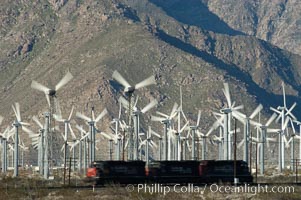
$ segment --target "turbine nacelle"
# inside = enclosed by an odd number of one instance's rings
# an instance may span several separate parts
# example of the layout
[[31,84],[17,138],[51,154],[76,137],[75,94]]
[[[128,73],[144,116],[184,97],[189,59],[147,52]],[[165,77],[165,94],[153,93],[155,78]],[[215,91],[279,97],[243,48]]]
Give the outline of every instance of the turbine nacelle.
[[228,114],[232,112],[233,111],[229,108],[224,108],[219,111],[224,114]]
[[129,93],[130,96],[135,90],[135,87],[131,86],[132,87],[125,87],[124,91],[125,93]]
[[56,93],[57,92],[53,89],[51,89],[47,91],[47,94],[52,97],[55,97]]

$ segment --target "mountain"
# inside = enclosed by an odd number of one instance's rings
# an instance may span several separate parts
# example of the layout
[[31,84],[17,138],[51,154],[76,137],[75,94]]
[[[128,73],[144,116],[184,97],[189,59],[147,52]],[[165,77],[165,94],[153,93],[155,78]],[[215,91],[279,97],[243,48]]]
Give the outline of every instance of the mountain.
[[[76,110],[88,114],[93,104],[98,113],[106,106],[110,116],[105,119],[106,123],[119,112],[117,100],[121,92],[120,88],[111,78],[114,70],[118,70],[131,83],[136,83],[153,74],[156,78],[157,84],[142,90],[138,93],[142,101],[141,106],[155,97],[160,103],[157,109],[167,112],[176,100],[179,104],[179,85],[183,88],[184,109],[192,120],[196,120],[197,110],[202,109],[202,129],[206,130],[210,127],[214,119],[211,111],[220,109],[226,102],[222,89],[224,81],[229,83],[232,99],[236,101],[236,105],[245,104],[244,112],[250,113],[259,102],[265,106],[265,114],[270,114],[269,106],[278,106],[282,101],[281,81],[285,82],[289,106],[295,101],[300,105],[301,101],[299,96],[301,80],[301,58],[298,45],[299,39],[287,38],[288,34],[298,34],[299,29],[290,29],[291,23],[279,23],[273,26],[266,19],[273,14],[280,4],[274,3],[267,8],[268,1],[238,1],[190,0],[186,1],[176,0],[114,0],[110,1],[80,0],[38,0],[19,0],[13,1],[3,0],[0,4],[1,13],[0,52],[0,114],[6,117],[2,126],[10,124],[13,118],[12,102],[20,102],[24,121],[31,121],[32,115],[42,114],[47,108],[46,95],[32,89],[30,85],[33,79],[52,88],[69,70],[75,78],[57,93],[63,113],[67,113],[74,104]],[[285,7],[287,15],[297,23],[299,14],[296,10],[289,10]],[[253,25],[238,20],[242,18],[251,21]],[[150,121],[148,116],[145,121]],[[280,29],[285,31],[280,33]]]
[[204,2],[208,7],[211,12],[215,14],[232,28],[238,31],[240,31],[248,35],[254,36],[293,53],[301,55],[301,14],[299,11],[301,8],[301,4],[299,1],[289,0],[277,0],[273,1],[265,0],[253,0],[247,1],[241,0],[235,1],[237,0],[206,0]]

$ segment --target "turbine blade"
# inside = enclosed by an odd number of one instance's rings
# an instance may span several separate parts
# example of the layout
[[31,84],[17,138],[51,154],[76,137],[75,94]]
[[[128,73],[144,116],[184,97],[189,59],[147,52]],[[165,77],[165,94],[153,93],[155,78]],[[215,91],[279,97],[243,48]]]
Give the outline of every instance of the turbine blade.
[[70,114],[68,118],[68,121],[70,121],[73,113],[74,107],[73,105],[70,113]]
[[76,140],[76,137],[72,128],[70,124],[71,123],[68,123],[68,127],[70,131],[72,138],[72,139]]
[[18,115],[16,110],[13,104],[12,107],[12,108],[18,121],[21,121],[18,119]]
[[256,122],[252,120],[250,120],[250,123],[251,125],[259,127],[263,125],[262,124],[258,122]]
[[157,121],[161,122],[165,120],[165,118],[163,118],[155,116],[152,115],[151,117],[151,121]]
[[92,119],[78,112],[77,111],[76,116],[84,120],[88,121],[92,121]]
[[83,133],[87,133],[86,132],[82,127],[77,124],[76,123],[76,128]]
[[296,133],[295,130],[295,129],[292,119],[290,119],[291,126],[293,130],[294,135]]
[[30,135],[30,134],[34,134],[33,131],[32,131],[24,126],[22,126],[22,130],[26,132],[26,133]]
[[49,95],[45,92],[46,99],[49,106],[50,108],[51,106],[50,99]]
[[110,140],[113,138],[108,134],[104,132],[100,132],[101,135]]
[[228,83],[224,83],[224,88],[223,92],[225,96],[227,101],[228,107],[231,107],[232,106],[231,101],[230,93],[229,88],[229,84]]
[[119,72],[115,70],[113,73],[112,78],[114,79],[119,83],[126,88],[128,88],[132,86],[123,78]]
[[30,124],[25,122],[19,122],[22,126],[26,125],[24,126],[30,126]]
[[151,133],[156,136],[156,137],[161,138],[161,135],[160,135],[154,131],[153,132],[153,129]]
[[284,107],[286,108],[286,98],[285,89],[285,85],[283,81],[282,82],[283,96]]
[[161,112],[157,111],[156,112],[157,114],[163,116],[163,117],[168,118],[169,116]]
[[239,110],[244,108],[244,105],[240,105],[231,109],[232,110],[234,111]]
[[284,123],[283,130],[284,132],[284,128],[285,130],[287,126],[290,118],[288,117],[287,117]]
[[155,78],[154,76],[150,76],[150,77],[146,79],[135,85],[135,89],[137,89],[148,86],[149,85],[155,84],[156,83]]
[[282,113],[278,110],[272,107],[270,107],[270,110],[274,111],[276,113],[280,114]]
[[295,107],[297,104],[295,101],[294,103],[289,110],[285,109],[287,110],[286,116],[289,115],[293,118],[296,119],[296,118],[291,112]]
[[21,119],[20,109],[20,105],[17,101],[15,104],[15,106],[17,114],[17,118],[19,122],[23,121]]
[[143,113],[145,113],[154,107],[158,104],[158,101],[155,99],[152,101],[144,107],[141,111]]
[[199,110],[198,113],[197,124],[197,128],[199,126],[200,122],[201,114],[201,110]]
[[260,112],[263,108],[262,104],[259,104],[250,116],[249,118],[252,119]]
[[273,114],[269,119],[265,125],[265,126],[269,126],[275,119],[277,116],[276,112],[275,114],[274,112]]
[[244,143],[245,140],[244,139],[242,140],[241,141],[237,146],[237,148],[241,148]]
[[53,114],[54,119],[57,121],[63,122],[65,120],[63,120],[61,115],[55,114]]
[[57,91],[70,81],[73,77],[71,73],[69,71],[61,80],[55,87],[55,91]]
[[178,106],[179,105],[175,102],[173,106],[172,110],[169,117],[172,118],[173,118],[176,113]]
[[106,108],[98,115],[98,116],[95,120],[95,122],[97,122],[105,116],[108,112]]
[[118,100],[118,102],[122,104],[124,108],[129,109],[129,101],[127,100],[122,96],[120,96]]
[[186,122],[186,123],[181,129],[179,133],[182,133],[188,125],[189,123],[189,121]]
[[268,128],[267,131],[267,133],[276,133],[282,130],[278,129],[272,129]]
[[43,129],[43,126],[36,116],[33,116],[32,118],[41,129]]
[[240,121],[241,123],[245,124],[245,118],[241,115],[242,114],[237,111],[233,111],[232,113],[233,117]]
[[119,120],[121,116],[121,111],[122,107],[120,102],[119,104],[119,108],[118,119]]
[[32,81],[31,87],[34,89],[41,91],[45,93],[49,93],[48,92],[50,89],[43,85],[35,81]]

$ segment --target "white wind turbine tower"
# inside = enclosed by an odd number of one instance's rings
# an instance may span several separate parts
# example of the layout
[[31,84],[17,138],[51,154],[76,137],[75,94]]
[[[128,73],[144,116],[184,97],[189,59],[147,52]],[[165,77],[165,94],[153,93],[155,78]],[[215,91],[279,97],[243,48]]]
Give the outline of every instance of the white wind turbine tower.
[[2,163],[2,173],[6,173],[8,164],[7,156],[8,158],[7,149],[7,143],[9,138],[12,134],[13,129],[9,130],[11,129],[8,127],[7,127],[4,132],[0,135],[2,147],[2,159],[1,157]]
[[36,149],[38,149],[38,161],[39,171],[41,175],[43,174],[44,170],[44,153],[45,155],[44,148],[44,131],[45,131],[43,126],[41,122],[40,122],[36,116],[33,116],[32,118],[38,126],[39,128],[39,134],[35,134],[30,136],[28,136],[32,138],[32,146]]
[[[132,117],[133,115],[134,127],[134,141],[135,139],[134,148],[135,146],[134,155],[134,159],[136,160],[138,159],[139,143],[138,136],[140,129],[140,115],[143,114],[144,114],[154,107],[158,104],[158,101],[155,99],[154,98],[151,102],[146,105],[143,109],[139,109],[137,106],[137,100],[133,106]],[[121,102],[125,108],[129,110],[128,106],[129,104],[129,103],[125,98],[121,96],[119,99],[119,102]],[[137,99],[138,101],[138,98]]]
[[139,147],[141,150],[142,145],[145,145],[146,149],[145,148],[146,153],[145,151],[145,156],[146,166],[150,165],[149,164],[149,146],[153,146],[153,147],[157,148],[157,146],[151,138],[152,136],[152,134],[153,130],[152,132],[150,125],[148,128],[147,135],[146,139],[140,143]]
[[229,87],[228,83],[224,83],[224,87],[223,92],[226,98],[227,102],[227,107],[224,108],[219,111],[224,115],[224,123],[223,127],[224,135],[224,159],[227,160],[231,159],[232,152],[231,147],[231,135],[229,134],[229,130],[231,130],[231,112],[232,114],[234,113],[238,110],[243,108],[243,105],[242,105],[235,107],[234,108],[235,103],[234,101],[232,105],[230,94]]
[[184,113],[183,108],[183,101],[182,92],[182,88],[180,85],[180,104],[176,112],[177,112],[177,117],[178,125],[178,129],[177,127],[178,133],[181,129],[181,114],[185,120],[185,124],[187,121],[187,119]]
[[176,135],[171,138],[175,140],[174,145],[175,143],[174,148],[174,160],[176,160],[180,161],[181,159],[181,151],[182,153],[181,146],[181,135],[188,125],[189,124],[188,120],[185,125],[183,127],[182,126],[180,130],[176,130],[172,129],[171,134],[173,133]]
[[72,170],[75,171],[76,166],[75,161],[76,155],[75,151],[76,153],[76,149],[75,147],[77,146],[79,139],[78,140],[72,128],[71,129],[71,125],[69,123],[70,134],[71,132],[72,141],[69,143],[70,147],[70,153],[72,152],[73,163],[72,166]]
[[121,116],[121,112],[122,106],[120,102],[119,103],[119,111],[118,118],[113,118],[113,121],[112,119],[111,124],[114,124],[114,128],[110,128],[114,131],[115,137],[118,139],[115,141],[116,145],[115,143],[116,150],[115,150],[116,152],[115,157],[116,155],[116,160],[120,160],[121,143],[122,136],[119,132],[119,125],[122,126],[122,124],[120,120]]
[[[87,162],[87,139],[90,134],[84,130],[82,126],[76,125],[76,128],[80,131],[81,135],[81,138],[74,144],[72,145],[77,145],[78,142],[79,144],[79,169],[81,172],[82,168],[86,169],[88,165]],[[83,149],[83,153],[82,151]]]
[[[135,90],[151,85],[157,83],[155,82],[155,78],[154,76],[150,76],[150,77],[133,86],[132,86],[123,78],[119,72],[115,70],[113,73],[112,78],[122,85],[124,87],[124,91],[127,95],[128,93],[129,98],[128,103],[129,101],[129,122],[128,124],[130,128],[132,126],[131,121],[132,112],[131,103],[131,99]],[[132,160],[134,159],[134,149],[133,134],[131,130],[129,134],[130,141],[129,142],[130,144],[129,159]]]
[[216,119],[212,127],[216,127],[215,129],[219,128],[219,136],[214,135],[212,139],[213,139],[214,142],[218,143],[218,160],[223,160],[223,154],[224,144],[224,140],[223,127],[224,123],[222,123],[224,119],[224,115],[220,113],[213,112],[214,116]]
[[295,108],[296,104],[296,102],[288,109],[286,104],[286,100],[285,87],[284,82],[282,82],[283,96],[283,106],[278,106],[277,109],[270,107],[270,109],[279,115],[277,119],[276,120],[277,122],[280,118],[281,120],[281,129],[282,133],[280,134],[279,135],[279,171],[281,172],[283,168],[284,170],[285,160],[285,135],[284,133],[286,128],[285,125],[285,120],[286,122],[285,116],[288,116],[294,120],[296,120],[296,117],[292,114],[292,110]]
[[164,137],[163,144],[164,147],[163,152],[163,159],[166,160],[170,160],[170,151],[169,146],[171,145],[170,143],[170,139],[171,131],[170,127],[172,120],[176,115],[177,113],[176,111],[178,106],[177,103],[174,103],[174,105],[170,114],[170,115],[165,114],[158,111],[156,113],[162,117],[152,116],[151,115],[151,120],[161,122],[163,125],[164,123],[164,128],[163,139]]
[[198,129],[196,132],[199,138],[202,138],[202,160],[206,160],[207,159],[206,156],[206,147],[207,139],[210,135],[219,125],[220,122],[221,124],[221,120],[216,120],[218,121],[215,121],[211,128],[209,130],[206,134],[201,132]]
[[299,139],[299,159],[301,162],[301,122],[297,120],[292,121],[295,122],[299,127],[299,135],[295,135],[297,136],[295,137]]
[[26,125],[29,126],[30,124],[23,122],[22,123],[20,111],[20,107],[19,103],[15,103],[15,107],[13,104],[12,107],[16,117],[16,119],[13,124],[13,125],[15,128],[15,135],[14,158],[14,172],[13,176],[16,177],[19,175],[18,169],[19,153],[19,127],[20,127],[26,132],[32,132],[25,127]]
[[295,151],[295,137],[300,140],[301,138],[300,136],[296,135],[296,131],[294,126],[294,122],[295,123],[300,126],[300,122],[296,120],[292,120],[290,117],[289,119],[293,133],[290,136],[288,133],[288,129],[285,130],[287,130],[287,134],[291,137],[290,138],[287,142],[286,137],[284,137],[286,145],[286,148],[289,148],[290,146],[290,161],[291,159],[290,166],[291,170],[293,171],[295,170],[295,166],[296,162],[295,154],[294,149]]
[[248,145],[250,134],[250,120],[252,120],[263,108],[262,104],[259,104],[256,108],[252,113],[250,116],[246,116],[246,115],[239,112],[238,111],[233,113],[233,116],[237,119],[244,124],[244,149],[243,160],[248,163],[249,162],[248,158],[249,150],[248,152],[249,143]]
[[195,143],[196,136],[196,131],[199,127],[200,120],[201,116],[201,112],[199,109],[197,121],[196,125],[193,125],[189,126],[189,132],[191,132],[191,136],[192,140],[191,149],[192,156],[191,158],[192,160],[196,160],[197,159],[195,151],[196,149],[196,144],[195,146],[196,142]]
[[269,129],[268,126],[274,121],[277,116],[275,113],[268,119],[268,120],[265,124],[259,123],[261,122],[256,122],[251,120],[250,123],[255,126],[256,126],[257,130],[258,128],[260,132],[260,140],[258,137],[257,139],[259,142],[259,146],[258,146],[260,150],[260,160],[259,158],[260,164],[260,174],[264,175],[264,145],[266,141],[266,134],[269,133],[275,133],[279,132],[279,129]]
[[67,119],[63,119],[61,114],[56,115],[56,114],[53,115],[56,121],[61,122],[65,123],[64,124],[64,133],[63,137],[64,141],[64,168],[68,167],[67,166],[67,154],[68,138],[68,130],[70,130],[70,132],[74,135],[71,135],[75,137],[74,132],[73,134],[72,129],[70,123],[71,118],[73,113],[74,107],[73,105],[72,108],[70,112],[69,117]]
[[[72,74],[69,71],[57,84],[54,88],[49,88],[33,80],[31,86],[34,90],[35,89],[44,93],[46,97],[50,110],[48,114],[46,115],[49,115],[48,119],[49,121],[48,125],[49,123],[48,129],[49,127],[51,131],[51,127],[52,115],[57,112],[56,111],[56,107],[58,107],[57,96],[57,92],[73,78]],[[56,159],[57,160],[60,154],[59,149],[57,145],[59,141],[56,134],[50,133],[52,134],[48,135],[49,130],[46,130],[46,127],[45,130],[45,137],[48,143],[49,144],[45,144],[47,148],[47,152],[49,150],[50,156],[50,160]],[[48,160],[48,155],[46,157]]]
[[96,117],[96,119],[95,120],[94,113],[94,108],[92,108],[92,118],[90,118],[81,113],[77,112],[76,115],[78,117],[86,121],[87,121],[88,124],[90,128],[89,141],[90,139],[89,154],[89,162],[92,163],[95,159],[95,139],[96,129],[95,124],[101,120],[108,112],[106,108]]
[[25,146],[24,142],[19,139],[20,141],[19,147],[21,148],[21,166],[24,167],[24,152],[28,152],[29,148],[26,146]]

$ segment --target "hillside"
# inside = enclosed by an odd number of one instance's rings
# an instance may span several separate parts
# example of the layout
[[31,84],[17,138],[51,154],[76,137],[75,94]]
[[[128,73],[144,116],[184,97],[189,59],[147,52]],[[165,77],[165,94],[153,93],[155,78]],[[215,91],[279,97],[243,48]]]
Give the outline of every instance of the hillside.
[[117,70],[132,83],[138,82],[152,74],[156,76],[157,84],[139,92],[143,105],[154,97],[161,102],[157,109],[164,111],[170,110],[175,101],[179,102],[179,85],[183,88],[184,100],[184,110],[192,120],[196,120],[197,110],[202,109],[202,129],[206,131],[213,121],[211,111],[221,108],[226,102],[222,92],[223,82],[229,82],[231,93],[237,104],[245,104],[244,111],[248,113],[259,103],[264,104],[266,113],[269,107],[281,104],[281,79],[287,84],[288,104],[292,104],[295,100],[300,106],[301,102],[300,95],[301,56],[291,53],[289,48],[280,45],[272,39],[268,39],[236,27],[236,22],[231,23],[226,20],[232,13],[225,14],[224,21],[217,15],[218,1],[203,2],[191,0],[186,4],[179,0],[142,0],[138,1],[128,0],[100,1],[42,0],[37,1],[23,0],[11,2],[7,0],[1,2],[0,68],[0,112],[5,118],[3,126],[11,124],[13,117],[12,102],[20,102],[23,119],[30,122],[33,115],[42,114],[48,108],[45,95],[30,88],[31,81],[35,80],[47,86],[54,86],[69,70],[75,78],[57,94],[63,113],[68,113],[73,104],[78,111],[88,114],[93,104],[98,114],[106,106],[111,116],[105,118],[108,123],[118,112],[117,100],[121,92],[113,86],[112,73]]
[[253,0],[249,1],[239,0],[226,0],[222,1],[218,0],[204,0],[210,11],[215,14],[232,28],[238,31],[240,31],[248,35],[255,36],[266,41],[296,54],[301,55],[301,36],[300,38],[301,30],[301,12],[300,14],[301,5],[300,1],[294,0],[276,0],[272,1],[266,0]]

